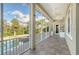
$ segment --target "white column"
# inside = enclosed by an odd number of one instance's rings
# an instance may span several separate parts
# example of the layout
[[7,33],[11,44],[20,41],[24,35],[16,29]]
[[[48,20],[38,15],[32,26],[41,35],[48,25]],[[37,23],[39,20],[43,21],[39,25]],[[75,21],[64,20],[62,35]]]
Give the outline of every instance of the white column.
[[51,36],[53,36],[54,32],[54,23],[55,22],[51,21]]
[[1,25],[0,23],[1,27],[0,25],[1,34],[0,32],[1,36],[0,34],[1,46],[1,55],[3,55],[3,3],[1,3],[1,7],[0,10],[1,14],[0,12],[1,16],[0,14],[1,18],[0,21],[1,19]]
[[[47,26],[46,28],[46,40],[48,37]],[[45,24],[47,25],[47,23]]]
[[30,43],[31,45],[30,46],[32,47],[30,47],[33,51],[35,48],[35,4],[33,3],[30,4],[31,9],[30,22]]
[[[47,39],[47,28],[45,28],[45,39]],[[47,25],[47,24],[46,23],[46,25]]]
[[41,42],[43,39],[43,26],[41,22]]
[[[41,42],[43,39],[43,22],[41,22]],[[42,18],[42,13],[41,16]]]
[[49,22],[49,38],[51,35],[51,24]]

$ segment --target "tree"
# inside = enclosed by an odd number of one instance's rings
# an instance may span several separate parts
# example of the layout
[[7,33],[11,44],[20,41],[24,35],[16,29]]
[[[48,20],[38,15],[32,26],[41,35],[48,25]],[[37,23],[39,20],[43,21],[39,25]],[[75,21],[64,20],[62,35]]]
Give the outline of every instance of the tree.
[[36,22],[36,31],[35,29],[36,33],[40,33],[41,31],[41,26],[44,26],[45,22],[45,19],[41,19],[37,21]]
[[15,36],[16,34],[16,33],[19,28],[19,23],[17,19],[15,17],[14,20],[13,18],[11,22],[12,24],[12,29],[14,33]]
[[45,22],[45,20],[43,19],[41,19],[36,22],[37,25],[42,24],[46,23]]
[[3,24],[3,36],[11,36],[12,34],[11,27],[9,23],[7,22],[8,21],[4,19],[3,22],[2,26]]

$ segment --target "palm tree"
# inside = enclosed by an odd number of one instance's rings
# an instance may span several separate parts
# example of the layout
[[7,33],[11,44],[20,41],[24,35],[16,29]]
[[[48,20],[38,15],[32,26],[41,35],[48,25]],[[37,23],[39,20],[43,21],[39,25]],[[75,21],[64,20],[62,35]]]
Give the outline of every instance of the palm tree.
[[13,18],[11,22],[12,24],[12,28],[14,32],[14,37],[16,34],[16,32],[19,28],[19,23],[17,19],[15,17],[14,20]]

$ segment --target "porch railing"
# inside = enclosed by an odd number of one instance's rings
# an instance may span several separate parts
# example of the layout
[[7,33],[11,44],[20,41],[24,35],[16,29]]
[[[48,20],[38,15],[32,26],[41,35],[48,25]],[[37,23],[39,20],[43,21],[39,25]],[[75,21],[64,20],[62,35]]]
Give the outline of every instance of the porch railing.
[[3,54],[6,55],[14,55],[21,54],[27,50],[28,48],[29,50],[29,36],[25,36],[21,37],[18,37],[5,39],[3,41],[3,50],[2,50],[1,49],[1,40],[0,43],[0,53],[1,55],[1,51],[4,51],[3,52]]
[[[20,36],[16,37],[12,38],[14,37],[4,39],[3,42],[3,50],[2,50],[1,49],[1,40],[0,43],[0,53],[1,55],[1,50],[2,52],[3,51],[3,55],[18,55],[23,53],[29,49],[30,49],[29,44],[30,38],[29,40],[29,35],[23,35],[25,36]],[[45,40],[48,34],[49,36],[49,32],[43,32],[42,35],[42,40],[41,37],[41,33],[38,33],[36,36],[36,42],[38,43],[44,40],[44,38]]]

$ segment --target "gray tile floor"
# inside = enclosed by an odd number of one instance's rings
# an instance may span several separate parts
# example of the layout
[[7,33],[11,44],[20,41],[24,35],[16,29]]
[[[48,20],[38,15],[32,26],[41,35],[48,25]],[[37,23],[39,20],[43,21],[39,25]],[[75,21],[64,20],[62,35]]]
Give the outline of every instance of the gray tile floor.
[[70,52],[66,43],[65,39],[58,36],[59,35],[55,35],[51,37],[46,39],[38,44],[37,43],[36,50],[31,51],[31,50],[28,51],[23,54],[24,55],[70,55]]

